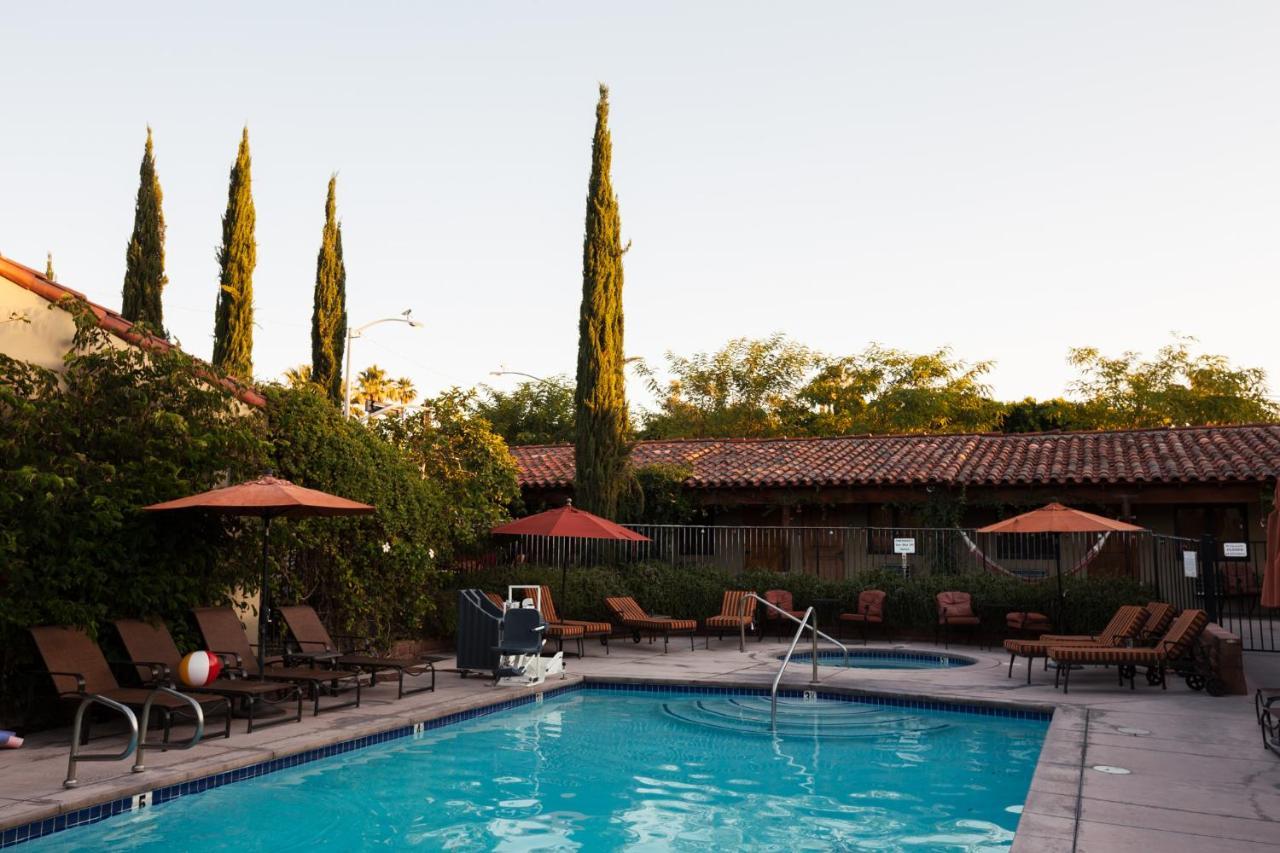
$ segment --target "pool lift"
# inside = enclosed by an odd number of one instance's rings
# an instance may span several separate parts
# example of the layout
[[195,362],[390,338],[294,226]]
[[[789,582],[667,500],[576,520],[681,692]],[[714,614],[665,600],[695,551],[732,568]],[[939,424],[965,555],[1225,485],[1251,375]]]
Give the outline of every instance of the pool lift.
[[540,602],[541,590],[537,591],[537,598],[516,598],[516,590],[527,590],[528,586],[510,586],[507,598],[500,609],[479,590],[460,590],[458,667],[462,674],[479,669],[492,669],[495,686],[501,684],[526,686],[543,683],[549,675],[565,674],[563,651],[546,658],[542,655],[547,625],[541,614]]

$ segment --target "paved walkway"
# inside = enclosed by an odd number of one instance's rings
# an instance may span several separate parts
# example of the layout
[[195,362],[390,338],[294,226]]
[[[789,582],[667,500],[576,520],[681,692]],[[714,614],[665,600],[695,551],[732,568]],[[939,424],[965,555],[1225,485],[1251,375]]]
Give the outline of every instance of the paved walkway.
[[[1140,683],[1136,691],[1118,688],[1111,670],[1077,672],[1068,697],[1053,689],[1051,674],[1034,669],[1032,685],[1025,684],[1023,670],[1006,679],[1007,658],[999,653],[952,648],[979,661],[973,666],[948,670],[819,670],[823,689],[934,696],[974,703],[1014,703],[1057,708],[1016,836],[1015,850],[1049,853],[1074,850],[1107,853],[1118,851],[1280,851],[1280,759],[1261,748],[1250,696],[1213,697],[1189,691],[1178,678],[1163,692]],[[240,720],[230,740],[211,740],[188,752],[152,753],[145,774],[130,774],[127,761],[80,765],[81,787],[63,790],[69,733],[65,730],[36,734],[22,750],[0,752],[0,829],[92,804],[441,716],[527,692],[442,673],[437,691],[395,700],[394,687],[385,684],[368,691],[363,705],[246,735]],[[609,656],[592,644],[585,659],[569,659],[569,680],[549,680],[549,689],[585,676],[712,684],[768,685],[776,670],[781,643],[748,641],[746,653],[738,652],[736,637],[690,651],[673,641],[671,654],[662,655],[661,647],[615,639]],[[1280,685],[1280,654],[1246,654],[1249,685]],[[783,684],[798,687],[808,684],[809,665],[792,664]],[[1131,771],[1125,775],[1111,775],[1088,768],[1110,765]],[[93,741],[94,751],[109,750],[114,739]],[[910,643],[908,649],[934,650],[932,646]]]

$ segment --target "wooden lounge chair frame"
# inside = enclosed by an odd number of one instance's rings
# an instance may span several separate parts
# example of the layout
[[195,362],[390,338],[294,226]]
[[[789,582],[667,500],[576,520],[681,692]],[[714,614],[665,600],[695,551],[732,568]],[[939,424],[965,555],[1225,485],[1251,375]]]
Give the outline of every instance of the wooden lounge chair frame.
[[[243,627],[233,609],[227,606],[194,609],[193,613],[208,648],[222,659],[224,669],[239,677],[266,681],[291,682],[306,687],[308,698],[313,704],[313,717],[321,712],[360,706],[363,673],[323,668],[283,666],[280,658],[267,658],[265,670],[259,673],[256,657]],[[354,699],[321,707],[322,695],[335,696],[347,690],[354,690]]]
[[[182,656],[166,626],[138,620],[123,619],[114,622],[118,634],[140,679],[148,686],[167,686],[192,694],[209,694],[219,696],[238,706],[247,721],[247,733],[283,723],[300,721],[302,717],[302,691],[298,685],[285,682],[272,683],[220,677],[207,686],[193,687],[178,683],[177,672]],[[293,717],[286,715],[279,718],[255,719],[258,701],[274,706],[297,702]]]
[[[370,686],[376,685],[379,672],[394,673],[397,680],[398,699],[411,694],[435,690],[436,682],[435,663],[442,661],[443,656],[423,656],[415,659],[382,657],[375,654],[367,638],[345,638],[359,640],[358,644],[343,654],[311,605],[293,605],[278,608],[294,640],[301,649],[300,659],[312,659],[327,662],[336,667],[370,673]],[[426,675],[430,675],[429,684],[405,689],[405,675],[417,678]]]
[[664,655],[668,652],[670,635],[689,634],[692,650],[696,650],[694,636],[697,626],[696,620],[664,618],[649,615],[631,596],[606,597],[605,603],[619,625],[631,629],[634,643],[640,643],[642,633],[648,633],[651,645],[659,634],[664,638]]
[[[107,659],[95,642],[82,629],[60,626],[39,626],[28,629],[46,666],[67,667],[63,669],[44,668],[31,671],[32,675],[49,675],[59,700],[80,702],[90,696],[99,696],[140,711],[151,698],[153,708],[159,712],[163,731],[162,743],[168,744],[174,719],[195,719],[185,711],[189,706],[184,702],[158,693],[154,687],[132,688],[120,686]],[[200,705],[202,713],[221,712],[224,718],[223,732],[210,735],[206,729],[205,737],[231,737],[231,704],[224,698],[206,695],[189,697]],[[84,717],[80,740],[81,745],[89,741],[93,717],[91,712]]]

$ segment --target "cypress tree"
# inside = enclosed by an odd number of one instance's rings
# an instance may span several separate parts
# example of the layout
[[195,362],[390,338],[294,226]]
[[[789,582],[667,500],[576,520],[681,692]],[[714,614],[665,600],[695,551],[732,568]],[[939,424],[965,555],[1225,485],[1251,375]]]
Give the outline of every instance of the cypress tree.
[[346,342],[347,322],[345,291],[345,268],[343,259],[340,227],[336,215],[336,176],[329,181],[321,246],[318,254],[312,318],[312,360],[311,381],[320,385],[335,403],[342,402],[342,361]]
[[164,269],[164,247],[165,225],[162,210],[162,193],[155,167],[151,128],[148,126],[143,158],[140,169],[140,183],[135,204],[135,221],[126,256],[126,267],[122,295],[122,316],[133,322],[144,324],[156,333],[163,334],[163,316],[161,292],[167,281]]
[[47,252],[47,261],[45,275],[46,279],[51,282],[56,282],[56,274],[54,268],[52,257],[52,252]]
[[599,90],[586,211],[583,256],[583,293],[580,313],[579,348],[576,379],[575,494],[578,506],[608,518],[616,517],[621,499],[629,488],[628,445],[630,426],[625,396],[622,304],[623,272],[619,209],[610,178],[612,146],[608,123],[608,89],[602,83]]
[[222,243],[217,253],[220,269],[220,285],[216,310],[213,357],[214,366],[229,375],[245,381],[252,381],[253,309],[252,275],[256,265],[255,210],[252,198],[248,133],[246,127],[243,132],[236,160],[230,172],[228,206],[222,221],[223,230]]

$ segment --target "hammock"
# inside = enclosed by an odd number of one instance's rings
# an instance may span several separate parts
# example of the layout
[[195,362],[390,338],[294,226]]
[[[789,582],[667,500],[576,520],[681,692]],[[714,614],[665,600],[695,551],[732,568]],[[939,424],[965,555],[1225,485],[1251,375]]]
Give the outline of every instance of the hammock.
[[[1003,567],[987,556],[968,535],[965,531],[959,530],[968,552],[979,560],[984,569],[996,573],[1018,578],[1027,582],[1034,582],[1033,579],[1026,578]],[[1095,545],[1076,563],[1062,572],[1063,576],[1069,576],[1081,571],[1098,556],[1110,536],[1110,532],[1105,532],[1100,535]]]

